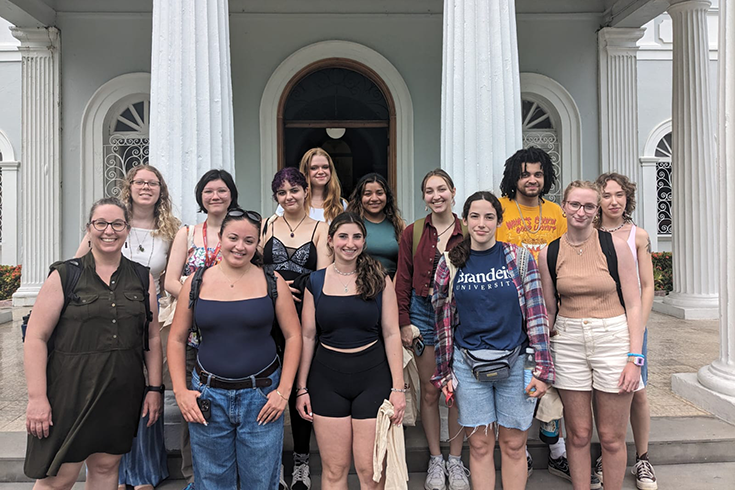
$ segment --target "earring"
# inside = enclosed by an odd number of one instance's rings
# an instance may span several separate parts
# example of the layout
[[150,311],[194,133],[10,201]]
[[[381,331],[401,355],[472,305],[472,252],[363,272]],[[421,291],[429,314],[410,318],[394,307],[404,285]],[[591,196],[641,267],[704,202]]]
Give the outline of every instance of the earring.
[[90,249],[92,248],[91,244],[91,240],[88,240],[88,245]]
[[425,205],[425,212],[428,212],[429,210],[428,205]]
[[126,249],[128,248],[128,244],[127,239],[124,243],[124,245]]
[[452,206],[454,207],[456,204],[456,202],[454,198],[452,200]]

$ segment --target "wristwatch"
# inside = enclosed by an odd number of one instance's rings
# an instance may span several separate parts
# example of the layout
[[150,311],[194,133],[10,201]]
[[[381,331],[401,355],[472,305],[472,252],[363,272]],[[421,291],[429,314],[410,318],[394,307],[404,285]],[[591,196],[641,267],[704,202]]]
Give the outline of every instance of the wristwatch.
[[165,385],[161,384],[163,385],[157,386],[146,386],[146,393],[149,392],[157,392],[163,394],[164,394],[165,389]]
[[633,363],[637,366],[641,367],[644,366],[645,362],[645,358],[643,357],[632,356],[628,357],[628,362]]

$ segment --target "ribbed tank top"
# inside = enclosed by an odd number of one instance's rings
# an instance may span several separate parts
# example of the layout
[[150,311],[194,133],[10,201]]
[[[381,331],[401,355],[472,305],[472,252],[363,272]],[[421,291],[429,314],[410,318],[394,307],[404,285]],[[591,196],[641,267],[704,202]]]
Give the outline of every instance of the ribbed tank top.
[[607,262],[599,241],[599,234],[595,231],[584,243],[577,247],[573,247],[566,241],[566,234],[560,241],[559,253],[557,261],[557,291],[561,300],[558,315],[569,318],[609,318],[621,315],[625,313],[618,297],[615,282],[609,273]]

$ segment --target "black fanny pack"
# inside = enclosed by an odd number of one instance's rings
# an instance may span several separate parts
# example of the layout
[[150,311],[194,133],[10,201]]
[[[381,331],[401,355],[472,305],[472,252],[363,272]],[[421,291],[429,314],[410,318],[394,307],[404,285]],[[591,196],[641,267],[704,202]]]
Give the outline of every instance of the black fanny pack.
[[461,349],[467,362],[470,366],[474,376],[478,381],[485,382],[491,382],[504,380],[510,377],[511,370],[520,356],[522,349],[522,345],[510,350],[495,350],[489,349],[473,350]]

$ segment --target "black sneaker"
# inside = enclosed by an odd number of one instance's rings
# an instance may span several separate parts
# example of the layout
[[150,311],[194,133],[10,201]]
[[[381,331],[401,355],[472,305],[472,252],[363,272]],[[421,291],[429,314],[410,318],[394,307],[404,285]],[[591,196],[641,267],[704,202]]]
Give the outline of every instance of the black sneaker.
[[568,461],[566,457],[562,455],[559,459],[554,459],[549,455],[547,469],[551,474],[565,479],[572,482]]
[[527,476],[529,477],[532,475],[533,471],[533,459],[530,454],[531,453],[527,453]]
[[593,490],[597,490],[602,489],[603,486],[601,481],[598,477],[593,471],[591,475],[590,489]]
[[601,456],[596,460],[594,468],[594,473],[598,478],[600,482],[604,482],[603,477],[602,456]]

